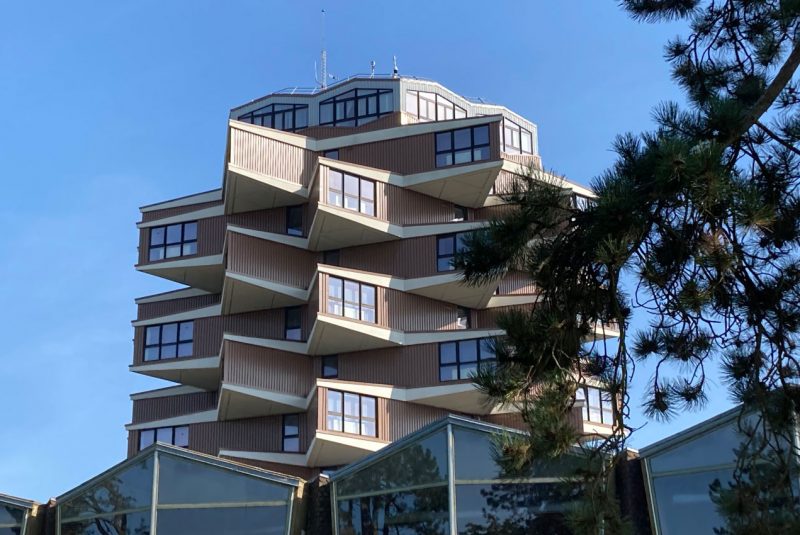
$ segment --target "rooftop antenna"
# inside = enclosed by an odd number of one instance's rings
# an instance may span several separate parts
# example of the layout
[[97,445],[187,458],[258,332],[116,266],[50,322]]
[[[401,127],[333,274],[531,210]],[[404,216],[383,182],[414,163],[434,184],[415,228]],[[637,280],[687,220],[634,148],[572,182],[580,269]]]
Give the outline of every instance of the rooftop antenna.
[[327,71],[327,53],[325,45],[325,9],[322,9],[321,13],[322,23],[321,42],[322,40],[321,61],[321,80],[320,84],[322,89],[327,89],[327,80],[328,76]]
[[393,78],[398,78],[399,76],[399,72],[397,64],[397,58],[395,54],[393,57]]
[[371,62],[370,60],[370,78],[374,78],[375,74],[376,63],[373,59]]

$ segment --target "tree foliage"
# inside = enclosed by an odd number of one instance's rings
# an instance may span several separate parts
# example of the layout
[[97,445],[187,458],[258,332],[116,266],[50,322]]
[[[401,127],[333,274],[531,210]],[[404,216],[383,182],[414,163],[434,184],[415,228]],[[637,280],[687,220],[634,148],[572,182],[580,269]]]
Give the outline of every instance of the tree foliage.
[[[534,309],[506,314],[499,322],[508,335],[498,343],[498,367],[476,375],[476,384],[496,401],[518,403],[533,432],[527,443],[509,447],[509,456],[558,455],[576,438],[563,423],[571,416],[575,383],[589,376],[602,378],[620,401],[612,437],[587,444],[589,454],[611,460],[620,453],[630,432],[628,387],[637,361],[650,361],[654,370],[643,405],[648,416],[664,419],[706,403],[708,366],[721,366],[733,398],[758,415],[762,424],[750,429],[760,444],[774,442],[789,429],[800,402],[797,344],[800,331],[800,198],[796,189],[800,183],[800,111],[795,73],[800,62],[800,0],[771,1],[627,0],[621,4],[635,19],[648,22],[679,20],[688,22],[689,34],[667,43],[666,54],[675,81],[686,93],[687,106],[666,102],[654,108],[655,130],[639,135],[623,134],[613,142],[618,161],[592,182],[596,200],[580,208],[551,175],[532,169],[503,195],[514,208],[468,240],[469,251],[456,258],[467,282],[480,285],[518,268],[530,273],[541,295]],[[731,520],[727,529],[736,534],[766,523],[764,512],[730,506],[745,495],[776,486],[765,467],[764,448],[741,448],[735,480],[714,491],[730,518],[738,515],[751,520]],[[613,462],[586,474],[590,500],[580,524],[587,533],[604,524],[606,534],[625,529],[615,520],[608,481]],[[628,334],[632,310],[645,310],[652,322],[647,330]],[[783,507],[784,517],[798,517],[797,500],[751,501]],[[603,327],[618,330],[618,342],[610,344],[602,334]]]

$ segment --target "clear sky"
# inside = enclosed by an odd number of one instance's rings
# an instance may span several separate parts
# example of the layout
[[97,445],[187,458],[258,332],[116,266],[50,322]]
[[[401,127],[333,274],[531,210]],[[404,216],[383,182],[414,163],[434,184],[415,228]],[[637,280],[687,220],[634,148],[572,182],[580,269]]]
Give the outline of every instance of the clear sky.
[[[326,7],[329,72],[343,76],[369,72],[369,60],[376,60],[378,73],[390,73],[392,55],[397,55],[401,74],[434,78],[458,93],[502,103],[538,124],[540,150],[545,166],[584,184],[614,161],[609,146],[615,134],[651,128],[651,106],[664,99],[680,99],[662,56],[664,43],[683,27],[635,23],[611,1],[532,2],[424,1],[389,3],[366,1],[106,1],[0,2],[0,173],[5,201],[0,204],[0,300],[0,337],[6,340],[0,362],[0,491],[41,501],[68,490],[124,458],[131,411],[130,393],[166,385],[131,373],[134,298],[174,288],[173,284],[135,272],[138,206],[219,187],[222,175],[228,109],[285,86],[312,86],[320,45],[320,8]],[[640,447],[725,409],[730,402],[717,390],[708,408],[667,424],[647,423],[632,443]],[[635,378],[634,402],[650,372],[641,366]],[[637,410],[631,422],[638,426],[647,422]]]

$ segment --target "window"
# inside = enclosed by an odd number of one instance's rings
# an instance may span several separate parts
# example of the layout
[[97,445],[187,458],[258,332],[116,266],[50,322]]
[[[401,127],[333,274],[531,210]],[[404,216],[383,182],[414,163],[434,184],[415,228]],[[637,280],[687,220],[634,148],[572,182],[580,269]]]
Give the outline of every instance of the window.
[[440,381],[447,381],[471,378],[478,370],[494,364],[496,357],[492,339],[488,338],[451,342],[444,342],[439,344],[439,359]]
[[339,160],[339,150],[337,149],[332,149],[334,150],[325,151],[323,154],[324,157],[327,158],[335,160]]
[[439,121],[464,118],[467,116],[466,110],[456,105],[448,99],[434,93],[418,91],[406,91],[406,112],[418,118],[420,122],[435,121]]
[[440,167],[486,160],[490,159],[490,149],[489,128],[488,124],[469,128],[437,133],[436,138],[436,167]]
[[393,93],[392,89],[354,89],[319,102],[319,125],[355,126],[369,123],[384,115],[394,112]]
[[463,206],[459,205],[454,205],[454,213],[452,221],[463,221],[467,220],[468,215],[467,208]]
[[185,223],[179,223],[167,226],[153,227],[150,229],[149,252],[149,261],[155,261],[170,258],[192,255],[197,254],[197,222],[189,222]]
[[286,208],[286,234],[293,236],[303,236],[303,205],[291,206]]
[[509,153],[526,154],[533,154],[532,133],[509,119],[503,118],[503,152]]
[[587,386],[580,386],[576,392],[576,401],[583,401],[583,419],[587,421],[613,425],[613,399],[610,393],[599,388]]
[[596,205],[596,200],[576,193],[573,193],[571,201],[572,207],[578,210],[584,211]]
[[328,390],[327,399],[327,407],[326,430],[369,436],[377,436],[376,415],[376,398],[332,390]]
[[308,105],[304,104],[271,104],[238,117],[239,121],[246,122],[257,125],[287,131],[293,131],[308,127]]
[[189,430],[188,426],[178,426],[176,427],[165,427],[154,429],[141,430],[139,434],[139,451],[145,448],[156,442],[160,442],[170,444],[177,446],[185,447],[189,447]]
[[285,309],[285,339],[290,340],[302,340],[302,334],[301,322],[302,318],[302,307],[290,307]]
[[299,423],[299,415],[294,414],[283,415],[283,430],[282,451],[287,452],[300,452]]
[[376,323],[376,312],[375,308],[376,296],[376,288],[370,285],[362,284],[357,282],[329,276],[327,286],[327,313],[369,322]]
[[455,270],[453,263],[456,254],[467,250],[467,246],[464,239],[470,234],[465,232],[439,236],[437,240],[437,272]]
[[457,309],[457,329],[470,329],[470,309],[463,307],[459,306]]
[[328,176],[328,204],[340,207],[365,214],[371,216],[375,216],[375,183],[372,181],[331,169],[329,169]]
[[338,355],[330,355],[328,356],[323,356],[321,360],[322,369],[321,370],[321,376],[324,378],[338,378]]
[[334,250],[330,250],[323,253],[323,263],[328,265],[339,266],[340,264],[340,252],[339,248]]
[[150,326],[146,327],[145,336],[144,361],[150,361],[192,356],[193,352],[193,321],[181,322]]

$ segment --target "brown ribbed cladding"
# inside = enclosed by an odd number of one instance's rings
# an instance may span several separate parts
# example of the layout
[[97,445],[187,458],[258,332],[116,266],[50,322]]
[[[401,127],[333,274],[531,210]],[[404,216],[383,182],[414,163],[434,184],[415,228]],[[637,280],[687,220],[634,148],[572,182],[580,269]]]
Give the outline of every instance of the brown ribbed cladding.
[[515,305],[513,306],[492,308],[472,311],[472,328],[477,329],[497,329],[497,317],[513,310],[525,312],[524,311],[530,311],[533,305]]
[[133,401],[133,423],[141,423],[216,409],[218,396],[216,392],[198,392],[194,393],[154,398],[142,399]]
[[298,135],[299,134],[317,139],[326,139],[350,135],[365,132],[390,128],[402,125],[402,112],[395,112],[367,124],[355,127],[313,126],[297,131]]
[[[431,133],[339,148],[339,160],[386,170],[401,174],[412,174],[435,170],[435,133]],[[499,123],[490,123],[490,160],[496,160],[500,159],[499,144]]]
[[428,276],[439,274],[436,264],[437,260],[436,252],[437,242],[436,235],[419,238],[413,238],[397,241],[348,248],[341,251],[340,256],[341,267],[405,278],[412,278]]
[[388,400],[387,407],[387,411],[389,423],[389,436],[388,440],[393,441],[397,440],[423,427],[428,424],[442,419],[453,412],[447,410],[418,404],[405,402],[394,400]]
[[316,161],[316,156],[312,151],[298,147],[243,130],[233,126],[230,131],[230,163],[253,172],[305,186],[309,185],[315,169]]
[[[388,321],[386,327],[406,332],[419,332],[449,330],[457,330],[458,306],[453,304],[435,300],[420,296],[386,288],[386,300],[388,312]],[[381,314],[379,308],[379,324]]]
[[207,307],[220,303],[220,294],[206,294],[191,297],[139,304],[137,320],[145,320]]
[[226,268],[230,271],[268,281],[304,289],[308,288],[316,268],[317,254],[309,251],[270,241],[252,237],[234,232],[230,232],[228,236],[227,263]]
[[142,222],[148,222],[192,212],[221,205],[222,201],[209,201],[211,202],[200,203],[157,210],[154,210],[142,213]]
[[226,456],[220,456],[223,458],[229,459],[236,462],[275,472],[282,475],[288,475],[298,477],[307,481],[312,479],[319,474],[319,469],[294,465],[274,463]]
[[[287,216],[287,207],[280,207],[270,209],[253,211],[233,214],[227,216],[227,224],[237,226],[259,231],[280,234],[286,234]],[[304,210],[303,221],[303,235],[307,235],[309,226],[313,218],[314,212],[310,203],[303,206]]]
[[[195,255],[170,258],[158,261],[149,262],[149,244],[150,228],[144,228],[140,230],[139,265],[148,264],[155,264],[192,258],[206,256],[221,254],[225,235],[225,216],[218,216],[209,218],[201,219],[197,221],[197,254]],[[185,221],[192,221],[190,218]]]
[[351,353],[338,355],[338,379],[345,381],[363,382],[377,384],[389,384],[405,387],[436,386],[443,384],[439,380],[438,345],[434,343]]
[[278,452],[282,448],[282,416],[276,416],[268,417],[229,421],[194,424],[189,426],[189,447],[194,450],[214,455],[218,454],[220,449],[243,451]]
[[506,194],[511,192],[514,184],[521,179],[521,175],[509,172],[510,171],[501,170],[496,178],[494,186],[494,193],[498,195]]
[[386,219],[393,223],[401,225],[416,225],[450,223],[454,220],[455,210],[455,203],[441,200],[410,190],[388,184],[382,184],[386,192],[387,214]]
[[488,221],[505,216],[517,208],[515,206],[504,204],[483,207],[475,210],[474,213],[475,220],[481,220]]
[[505,413],[501,414],[495,414],[484,416],[483,419],[487,422],[502,426],[525,431],[529,430],[530,428],[519,413]]
[[233,342],[226,341],[224,352],[224,372],[223,381],[227,384],[233,384],[306,397],[314,383],[313,361],[311,357]]
[[542,169],[541,159],[539,155],[515,154],[506,153],[502,153],[502,158],[509,161],[520,164],[524,169],[531,166],[536,169]]
[[513,271],[506,275],[501,281],[499,287],[499,294],[504,295],[535,295],[537,292],[536,286],[530,278],[530,276],[524,272],[520,271]]

